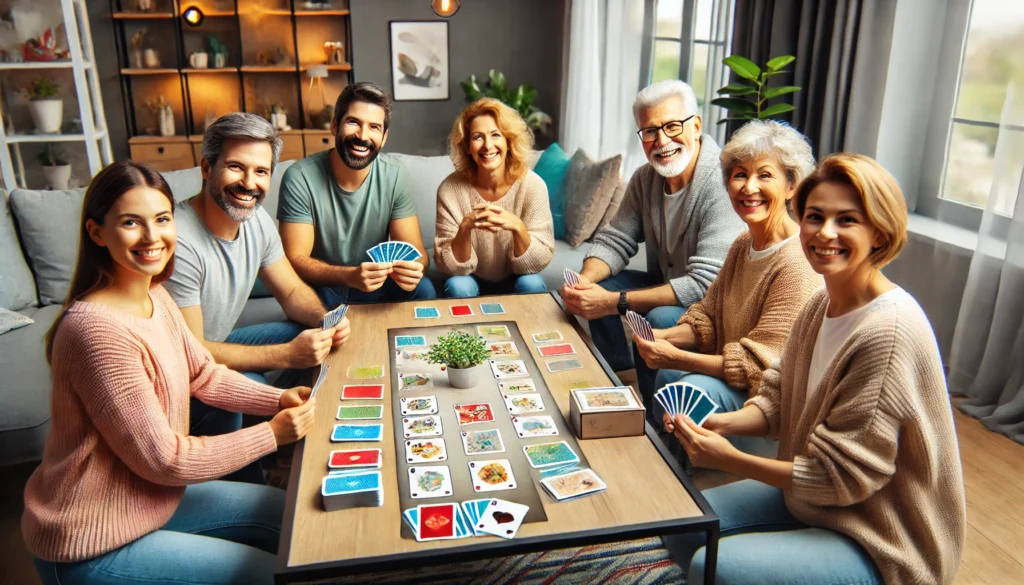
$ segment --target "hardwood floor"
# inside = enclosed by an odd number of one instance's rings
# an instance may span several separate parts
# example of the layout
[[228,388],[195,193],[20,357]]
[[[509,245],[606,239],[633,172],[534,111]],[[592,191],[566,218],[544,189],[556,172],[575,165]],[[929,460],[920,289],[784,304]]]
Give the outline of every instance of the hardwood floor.
[[[978,421],[955,411],[954,416],[960,445],[968,507],[968,531],[961,567],[954,585],[1006,585],[1024,582],[1024,446],[988,430]],[[0,546],[4,552],[0,568],[0,584],[35,585],[39,583],[31,559],[21,539],[20,518],[22,507],[22,492],[33,464],[0,469]],[[732,481],[727,474],[700,470],[695,477],[698,486],[704,489]],[[626,375],[624,383],[636,383]]]

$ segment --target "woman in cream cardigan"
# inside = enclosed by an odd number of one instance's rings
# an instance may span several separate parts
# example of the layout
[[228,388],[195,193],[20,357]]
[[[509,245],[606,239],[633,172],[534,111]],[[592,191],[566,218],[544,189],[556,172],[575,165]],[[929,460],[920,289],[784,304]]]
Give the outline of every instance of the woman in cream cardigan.
[[[721,469],[749,479],[703,492],[720,518],[721,540],[718,557],[719,583],[768,583],[949,584],[960,563],[965,531],[965,495],[953,419],[938,347],[931,326],[916,300],[885,277],[880,269],[898,255],[906,241],[907,209],[896,180],[875,161],[862,155],[838,154],[828,158],[800,185],[795,199],[802,249],[813,269],[824,277],[825,289],[814,295],[797,317],[779,364],[765,373],[759,392],[739,411],[712,415],[710,428],[699,427],[683,415],[663,420],[679,439],[694,465]],[[674,557],[688,572],[689,583],[700,583],[704,568],[703,539],[698,537],[665,539]],[[778,459],[761,458],[738,451],[722,435],[773,436],[780,440]]]

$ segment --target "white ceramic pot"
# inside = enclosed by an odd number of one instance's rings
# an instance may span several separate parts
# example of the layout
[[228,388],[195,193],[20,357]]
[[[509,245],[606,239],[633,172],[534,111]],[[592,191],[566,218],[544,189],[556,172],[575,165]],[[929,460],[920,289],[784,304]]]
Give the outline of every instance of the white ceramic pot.
[[37,131],[41,133],[59,133],[63,122],[63,101],[60,99],[45,99],[41,100],[33,100],[29,101],[29,107],[31,116],[35,124]]
[[455,388],[466,389],[474,388],[478,382],[479,375],[482,365],[478,365],[471,368],[462,369],[450,367],[447,368],[447,371],[450,384]]
[[160,110],[159,121],[159,130],[161,136],[173,136],[175,133],[175,125],[173,112],[169,106],[168,106]]
[[68,190],[71,176],[71,165],[48,166],[44,165],[42,168],[45,181],[50,188],[58,190]]

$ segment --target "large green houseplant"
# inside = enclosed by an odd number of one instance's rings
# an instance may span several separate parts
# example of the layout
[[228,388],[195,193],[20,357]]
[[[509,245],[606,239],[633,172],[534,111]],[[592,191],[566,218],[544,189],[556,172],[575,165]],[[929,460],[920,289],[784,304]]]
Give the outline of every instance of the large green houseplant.
[[521,84],[514,89],[510,89],[504,74],[492,69],[482,88],[474,73],[468,79],[461,82],[467,104],[471,103],[482,97],[491,97],[496,99],[516,110],[533,131],[545,135],[549,133],[552,122],[551,117],[533,105],[537,95],[537,90],[528,84]]
[[785,103],[765,104],[770,100],[802,90],[797,86],[787,86],[767,87],[769,78],[788,72],[783,68],[795,61],[795,57],[787,55],[773,58],[768,61],[763,69],[747,58],[737,55],[731,55],[721,61],[744,81],[727,85],[717,90],[717,94],[728,96],[714,99],[710,102],[729,111],[729,117],[719,120],[719,124],[731,121],[744,121],[769,118],[795,110],[793,105]]
[[480,365],[490,356],[490,352],[481,337],[457,331],[452,331],[447,334],[439,337],[437,343],[430,346],[428,351],[427,360],[429,364],[440,364],[446,367],[450,383],[455,388],[473,388],[476,384]]

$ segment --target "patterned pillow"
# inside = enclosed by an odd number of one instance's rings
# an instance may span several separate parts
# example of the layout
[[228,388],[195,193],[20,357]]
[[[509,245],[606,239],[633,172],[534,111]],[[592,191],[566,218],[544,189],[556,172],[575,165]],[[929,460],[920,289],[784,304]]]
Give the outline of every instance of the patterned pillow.
[[589,239],[598,228],[608,209],[620,180],[619,174],[622,158],[621,154],[595,163],[580,149],[573,155],[566,180],[566,207],[565,218],[566,232],[565,241],[575,248]]
[[0,308],[0,335],[12,330],[27,326],[34,323],[32,319],[13,311],[6,309]]
[[627,184],[626,180],[620,179],[609,203],[608,207],[597,228],[594,233],[595,234],[610,223],[616,213],[621,205],[626,190]]

